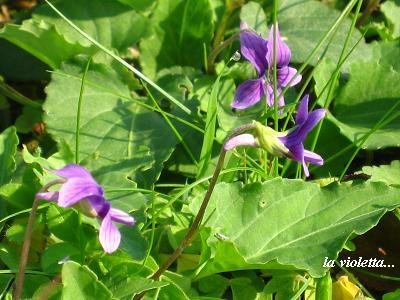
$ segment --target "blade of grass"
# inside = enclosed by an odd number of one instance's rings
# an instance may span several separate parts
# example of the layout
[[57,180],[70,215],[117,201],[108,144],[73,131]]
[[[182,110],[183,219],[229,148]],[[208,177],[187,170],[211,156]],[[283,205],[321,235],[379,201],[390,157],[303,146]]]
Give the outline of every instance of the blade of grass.
[[[31,208],[27,208],[29,209],[22,210],[15,213],[9,215],[0,220],[0,224],[1,223],[13,218],[14,217],[18,216],[22,214],[29,213],[31,210]],[[43,209],[51,205],[50,203],[46,203],[46,204],[41,205],[36,209],[39,210]]]
[[29,106],[33,108],[41,109],[41,103],[33,101],[20,93],[8,85],[1,80],[0,81],[0,92],[7,97],[23,105]]
[[[182,196],[187,193],[192,189],[197,186],[207,181],[212,178],[212,176],[208,176],[200,179],[192,183],[185,186],[181,191],[174,195],[174,197],[164,206],[156,212],[155,217],[158,217],[163,211],[169,207],[170,207]],[[232,172],[243,171],[248,170],[258,174],[264,178],[265,178],[265,176],[264,172],[253,168],[247,167],[237,167],[235,168],[228,169],[220,171],[220,175],[226,174]],[[146,226],[142,229],[144,230],[149,226]]]
[[297,71],[297,72],[288,83],[285,88],[284,88],[280,94],[280,96],[284,96],[289,88],[291,84],[300,73],[306,68],[317,53],[317,52],[329,37],[335,32],[337,28],[348,14],[350,13],[353,7],[356,3],[359,0],[351,0],[339,16],[335,21],[330,28],[321,38],[317,44],[309,55],[305,60],[304,62]]
[[207,170],[209,163],[211,159],[214,142],[216,126],[217,117],[218,97],[219,87],[221,78],[224,73],[225,67],[217,78],[212,88],[209,103],[208,101],[205,131],[198,167],[198,171],[196,177],[198,179],[204,176]]
[[80,91],[78,102],[76,118],[76,122],[75,141],[75,163],[79,165],[80,158],[79,160],[80,144],[80,124],[81,110],[83,98],[84,89],[86,78],[92,58],[90,56],[86,64],[82,78],[81,86]]
[[[400,99],[399,102],[395,103],[375,125],[375,126],[362,136],[354,141],[354,142],[341,150],[328,158],[329,159],[325,159],[325,163],[327,163],[333,160],[344,153],[351,149],[354,145],[363,140],[368,136],[369,136],[374,132],[385,126],[397,118],[400,117],[400,112],[397,113],[390,117],[388,117],[388,113],[392,111],[399,105]],[[312,166],[311,165],[310,170],[317,168],[317,166]]]
[[[378,122],[363,138],[352,155],[348,161],[339,178],[339,181],[342,181],[343,178],[351,164],[354,159],[361,149],[363,145],[367,140],[378,128],[381,122]],[[400,105],[400,100],[398,100],[385,114],[381,119],[384,120],[389,117],[392,112]],[[395,116],[400,115],[400,111],[399,113],[395,114]]]
[[400,277],[396,277],[385,275],[375,273],[359,268],[355,268],[358,272],[366,274],[371,276],[374,277],[387,280],[396,281],[400,281]]
[[[358,0],[358,5],[357,3],[356,11],[354,14],[350,28],[347,35],[340,55],[338,61],[337,65],[342,65],[342,64],[348,56],[345,55],[351,37],[356,24],[356,23],[361,7],[363,0]],[[324,108],[328,108],[332,100],[333,92],[336,81],[340,73],[340,68],[336,68],[336,69],[332,77],[327,95],[326,102],[325,100]],[[314,152],[320,134],[324,119],[322,119],[317,126],[316,131],[310,150]]]
[[149,84],[186,113],[191,114],[190,108],[188,108],[175,98],[138,70],[120,57],[104,46],[98,42],[93,38],[87,34],[77,26],[70,20],[52,4],[47,0],[44,1],[65,21],[74,29],[97,47],[131,71],[137,76]]
[[163,117],[179,141],[182,145],[185,150],[194,164],[197,165],[198,163],[192,152],[187,144],[179,132],[166,114],[160,107],[151,92],[148,88],[146,84],[143,81],[142,83],[147,93],[153,102],[154,104],[160,112]]
[[[310,109],[312,111],[316,105],[320,96],[323,95],[324,91],[329,87],[332,79],[333,81],[333,77],[334,73],[332,73],[332,75],[328,81],[324,86],[319,95]],[[363,40],[364,36],[363,34],[354,46],[353,46],[347,54],[344,60],[337,67],[339,70],[346,60],[356,48],[359,43]],[[293,161],[291,160],[286,160],[285,164],[282,171],[281,176],[283,177]],[[315,69],[314,68],[310,75],[307,79],[305,85],[306,86],[309,82],[310,81]],[[299,95],[296,99],[295,103],[297,103],[301,97],[300,96],[303,92],[304,91],[304,87],[303,87]],[[293,114],[295,106],[292,106],[290,110],[289,114]],[[288,123],[288,118],[284,124],[283,131],[286,130],[286,127]],[[313,166],[309,167],[310,171],[314,170],[318,166]],[[320,60],[319,59],[317,64],[318,64],[322,61]],[[346,151],[350,149],[352,145],[350,145],[350,146]],[[325,159],[325,163],[329,162]],[[341,150],[340,153],[342,153]]]
[[303,293],[307,288],[310,284],[312,280],[312,279],[310,276],[304,283],[302,286],[297,292],[290,300],[295,300],[300,299],[300,298]]
[[[278,131],[279,124],[278,109],[278,104],[279,100],[277,93],[277,52],[276,54],[277,47],[276,43],[277,33],[277,20],[278,6],[278,2],[279,1],[275,0],[273,2],[273,22],[274,26],[273,35],[273,85],[274,107],[274,127],[275,131]],[[275,156],[273,160],[274,168],[274,175],[278,177],[278,163],[279,165],[278,157]]]

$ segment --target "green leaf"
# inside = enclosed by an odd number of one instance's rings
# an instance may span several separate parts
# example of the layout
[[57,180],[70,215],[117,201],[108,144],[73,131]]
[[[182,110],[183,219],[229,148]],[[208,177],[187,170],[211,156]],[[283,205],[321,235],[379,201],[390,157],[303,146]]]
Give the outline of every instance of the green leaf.
[[63,299],[74,299],[97,300],[108,300],[113,298],[112,294],[106,287],[102,282],[98,281],[96,274],[87,267],[79,264],[75,262],[69,261],[64,264],[62,270],[62,281],[63,285],[62,292]]
[[[147,18],[139,14],[127,6],[115,1],[87,0],[83,6],[80,0],[59,1],[52,3],[75,24],[86,33],[107,48],[113,48],[119,50],[124,50],[138,41],[146,32],[149,24]],[[55,13],[47,4],[44,4],[36,10],[33,16],[34,20],[44,20],[50,24],[54,24],[58,31],[62,33],[66,40],[88,47],[92,44],[83,37]]]
[[130,6],[136,11],[144,11],[149,10],[155,2],[155,0],[143,0],[139,1],[135,0],[117,0],[122,3]]
[[220,81],[222,74],[221,72],[212,87],[210,98],[208,102],[206,119],[205,132],[201,152],[197,175],[197,179],[202,178],[205,174],[207,170],[209,163],[211,159],[213,147],[215,136],[217,117],[218,97],[220,89]]
[[26,209],[31,207],[33,202],[34,197],[36,190],[32,189],[32,187],[23,184],[15,183],[10,183],[0,187],[0,196],[4,198],[11,209],[19,211],[20,210]]
[[0,73],[3,77],[7,78],[7,81],[30,81],[49,80],[50,74],[47,72],[48,66],[27,52],[5,39],[0,38],[0,57],[2,57],[0,64]]
[[233,300],[240,300],[244,299],[253,300],[258,300],[258,299],[262,300],[267,299],[265,294],[263,292],[264,283],[261,278],[237,277],[239,278],[234,278],[230,280],[231,287],[233,295]]
[[384,14],[386,17],[390,25],[392,33],[392,38],[396,38],[400,37],[400,2],[399,0],[390,0],[381,4],[380,9]]
[[0,135],[0,163],[1,167],[0,172],[0,186],[10,182],[12,174],[15,168],[15,156],[17,148],[19,142],[15,127],[10,127],[3,131]]
[[134,260],[140,261],[144,259],[146,255],[148,248],[148,243],[140,233],[137,226],[123,226],[118,230],[120,230],[122,237],[121,241],[120,248],[129,254]]
[[110,290],[114,295],[120,299],[126,297],[128,299],[132,299],[132,296],[139,293],[150,290],[166,286],[169,284],[161,281],[156,281],[142,277],[138,275],[132,274],[127,274],[124,272],[112,272],[111,277],[109,274],[108,280],[104,282]]
[[8,24],[0,30],[0,37],[4,38],[28,52],[54,69],[60,66],[61,62],[81,53],[87,53],[89,54],[94,52],[94,48],[86,47],[66,40],[55,27],[43,21],[37,21],[30,19],[22,23],[22,25]]
[[[400,86],[395,83],[400,82],[400,73],[394,70],[390,65],[382,64],[371,61],[360,61],[351,65],[350,70],[350,77],[348,82],[342,89],[335,101],[334,114],[334,119],[331,114],[329,116],[339,127],[342,133],[354,143],[370,130],[384,115],[384,114],[400,100]],[[400,132],[400,127],[399,118],[397,118],[371,135],[362,147],[369,149],[378,149],[382,147],[399,146]],[[400,108],[397,108],[391,115],[400,112]]]
[[[263,292],[272,296],[274,293],[277,299],[292,299],[296,293],[300,282],[301,282],[301,278],[298,273],[292,271],[280,270],[273,270],[270,272],[267,271],[272,277],[264,288]],[[322,300],[321,298],[317,300]]]
[[[290,47],[292,54],[292,61],[298,63],[304,62],[315,46],[333,24],[339,15],[338,11],[318,1],[312,0],[308,1],[290,0],[282,0],[280,4],[278,13],[279,27],[282,36]],[[325,57],[337,62],[343,47],[343,42],[346,38],[351,22],[349,19],[345,19],[336,33],[325,56]],[[355,50],[345,63],[345,68],[351,62],[361,57],[365,59],[371,56],[371,50],[364,41],[361,41]],[[348,50],[358,41],[361,35],[356,29],[350,40]],[[314,65],[323,52],[326,45],[326,42],[316,54],[311,62]]]
[[23,291],[20,299],[23,300],[29,300],[33,299],[32,297],[35,293],[35,292],[41,285],[49,282],[49,281],[48,277],[41,275],[31,275],[27,274],[25,278]]
[[400,55],[400,43],[397,41],[390,41],[392,42],[384,41],[378,41],[380,42],[375,42],[371,45],[373,45],[373,55],[374,59],[377,59],[380,64],[386,64],[392,66],[395,71],[400,72],[400,61],[398,58]]
[[[321,188],[317,184],[298,180],[287,180],[278,178],[262,183],[256,183],[244,186],[239,183],[232,184],[222,183],[217,185],[206,213],[205,219],[210,218],[207,224],[213,230],[207,241],[211,249],[211,257],[206,267],[202,272],[206,275],[212,269],[220,272],[232,270],[224,267],[226,261],[230,262],[235,255],[233,249],[237,250],[237,267],[246,268],[262,265],[274,261],[284,265],[291,265],[299,269],[305,269],[314,277],[321,277],[327,269],[322,266],[325,258],[335,259],[351,233],[362,234],[374,227],[386,211],[393,209],[400,204],[400,190],[389,187],[385,184],[372,182],[348,184],[334,184]],[[230,252],[219,252],[228,246],[231,248]],[[218,239],[218,233],[223,234],[226,238]],[[240,257],[244,260],[240,264]]]
[[400,186],[400,161],[392,161],[390,165],[370,166],[366,166],[362,168],[362,173],[364,173],[371,176],[370,181],[376,181],[383,182],[389,185],[395,185]]
[[14,279],[14,276],[10,274],[1,274],[0,277],[0,295],[4,295],[10,284]]
[[[118,73],[111,68],[101,64],[92,64],[87,74],[81,113],[80,150],[81,164],[85,165],[93,174],[99,183],[109,187],[135,187],[133,181],[137,182],[142,186],[150,186],[158,177],[162,169],[163,162],[167,160],[176,145],[177,140],[166,123],[159,114],[147,110],[134,103],[127,85],[121,79]],[[48,131],[58,141],[64,140],[71,148],[75,150],[75,128],[77,104],[80,88],[82,67],[75,64],[69,63],[63,65],[62,69],[53,74],[51,83],[47,88],[47,97],[44,107],[46,113],[45,118]]]
[[57,244],[52,244],[48,246],[42,255],[41,260],[41,266],[43,271],[47,273],[56,273],[60,271],[62,267],[61,261],[67,258],[67,260],[72,259],[79,258],[80,250],[75,247],[69,243],[55,243]]
[[207,296],[212,297],[222,297],[226,289],[228,288],[229,284],[229,279],[225,277],[218,274],[217,274],[202,278],[199,281],[199,291],[200,291]]
[[400,295],[400,289],[395,290],[394,292],[388,293],[384,295],[383,296],[383,300],[394,300],[399,299]]
[[204,50],[203,44],[209,48],[213,34],[213,11],[209,0],[160,0],[157,5],[150,20],[153,27],[153,34],[141,42],[140,47],[141,53],[140,62],[144,72],[150,77],[155,77],[157,71],[169,67],[176,65],[187,66],[192,66],[196,68],[202,68],[204,65]]
[[183,276],[179,274],[167,271],[161,276],[161,280],[170,284],[164,287],[160,291],[158,299],[163,300],[173,299],[176,300],[190,300],[192,295],[196,293],[194,291],[191,287],[191,280],[187,277]]
[[[324,165],[320,166],[314,165],[310,167],[311,172],[320,178],[327,178],[336,176],[340,176],[349,159],[355,150],[356,148],[348,139],[341,134],[339,128],[330,120],[326,119],[323,123],[318,140],[315,151],[324,158]],[[307,150],[311,147],[314,137],[313,135],[309,135],[306,140],[305,147]],[[332,159],[331,158],[347,147],[349,149],[338,156],[336,156]],[[293,161],[292,163],[293,167],[295,165]],[[332,141],[336,141],[333,144]]]
[[265,39],[268,37],[268,32],[269,32],[267,24],[267,18],[262,6],[256,2],[250,1],[244,5],[241,9],[240,16],[241,21],[246,22],[249,28],[253,29],[260,35]]
[[28,133],[32,132],[33,128],[33,126],[37,123],[42,121],[42,111],[41,109],[33,108],[28,106],[24,106],[21,114],[17,119],[15,123],[18,132],[23,133]]
[[[324,107],[327,100],[328,94],[330,87],[331,83],[329,81],[335,70],[338,64],[329,59],[324,59],[315,69],[313,75],[315,82],[315,92],[318,98],[318,104]],[[333,93],[330,97],[334,98],[336,93],[335,93],[339,85],[337,79],[333,88]]]
[[73,244],[79,244],[79,234],[75,230],[71,230],[71,228],[79,229],[79,219],[78,214],[75,210],[71,209],[60,208],[57,206],[53,205],[49,207],[46,215],[49,229],[51,233],[52,233],[58,238],[64,241],[70,242]]

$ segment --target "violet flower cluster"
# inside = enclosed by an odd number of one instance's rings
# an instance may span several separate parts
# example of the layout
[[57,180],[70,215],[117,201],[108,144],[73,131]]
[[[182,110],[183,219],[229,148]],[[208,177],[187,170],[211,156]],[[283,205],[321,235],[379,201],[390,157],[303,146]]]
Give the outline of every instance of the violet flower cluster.
[[308,134],[326,114],[326,109],[318,109],[308,113],[308,94],[301,101],[299,105],[296,117],[296,125],[291,129],[285,132],[278,132],[269,127],[265,126],[258,122],[255,122],[255,135],[247,133],[235,136],[227,141],[224,146],[224,150],[230,150],[239,146],[249,146],[262,148],[273,155],[280,156],[284,156],[293,160],[297,161],[302,164],[304,172],[307,177],[309,176],[308,163],[319,165],[323,165],[323,160],[321,156],[304,148],[303,142]]
[[[308,134],[325,115],[326,109],[318,109],[308,113],[308,94],[300,102],[295,120],[297,124],[291,129],[284,132],[278,132],[258,122],[254,122],[255,135],[246,133],[235,136],[228,140],[224,145],[225,150],[230,150],[238,146],[246,146],[259,147],[276,156],[283,156],[297,161],[302,164],[305,175],[309,177],[308,163],[319,165],[323,165],[323,160],[321,156],[304,148],[303,142]],[[256,34],[249,31],[246,23],[242,23],[240,37],[242,55],[254,66],[259,78],[246,81],[240,85],[237,89],[233,103],[230,105],[234,108],[243,109],[250,107],[258,102],[266,95],[267,99],[267,106],[274,106],[274,88],[273,84],[274,58],[274,26],[271,27],[268,40],[265,40]],[[282,88],[288,85],[293,86],[301,81],[301,75],[296,75],[297,70],[288,66],[291,58],[291,52],[288,46],[283,42],[277,24],[276,31],[276,62],[277,84],[277,92],[279,96],[278,105],[281,108],[284,104],[284,98],[281,94]]]
[[[258,76],[257,79],[247,80],[238,87],[231,107],[239,109],[245,109],[254,105],[258,102],[265,96],[269,107],[274,107],[273,69],[274,65],[274,26],[271,27],[268,40],[265,40],[256,34],[248,30],[247,24],[243,22],[241,25],[240,41],[241,45],[241,53],[255,68]],[[283,87],[288,85],[293,86],[297,84],[301,81],[301,75],[296,75],[297,70],[289,66],[291,56],[291,52],[288,46],[283,42],[277,24],[276,33],[276,55],[277,77],[277,94],[280,95]],[[284,97],[280,96],[278,102],[279,107],[284,106]]]
[[60,169],[51,171],[53,173],[66,179],[65,183],[61,187],[58,191],[37,193],[36,198],[56,202],[61,207],[69,207],[74,206],[85,214],[91,217],[96,217],[102,220],[99,233],[99,240],[105,252],[110,253],[114,252],[118,248],[121,239],[121,235],[118,229],[113,223],[113,221],[127,225],[134,225],[135,221],[130,215],[118,209],[112,208],[110,203],[105,199],[103,190],[99,184],[93,178],[89,171],[78,165],[70,164]]

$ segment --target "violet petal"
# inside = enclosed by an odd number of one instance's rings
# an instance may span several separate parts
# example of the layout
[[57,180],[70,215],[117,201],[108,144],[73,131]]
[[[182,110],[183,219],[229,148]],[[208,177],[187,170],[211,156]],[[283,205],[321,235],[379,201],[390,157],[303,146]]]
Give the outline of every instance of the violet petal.
[[252,80],[248,80],[240,84],[236,91],[235,97],[231,107],[239,109],[244,109],[249,107],[259,102],[261,98],[265,95],[265,82],[263,78]]
[[58,170],[51,170],[51,172],[60,176],[68,179],[73,178],[80,178],[88,180],[94,180],[89,171],[88,171],[84,168],[78,165],[74,164],[70,164]]
[[[291,52],[288,46],[282,41],[279,30],[278,24],[277,23],[276,34],[276,62],[277,68],[282,68],[280,67],[288,66],[291,58]],[[267,57],[268,64],[271,69],[273,68],[274,56],[274,26],[272,25],[270,30],[269,35],[267,46],[268,50]]]
[[118,229],[112,222],[111,216],[112,215],[108,214],[103,218],[101,225],[99,235],[99,239],[101,244],[103,248],[106,253],[111,253],[117,250],[121,240],[121,235]]
[[117,221],[115,222],[121,223],[127,225],[134,225],[135,223],[135,222],[134,218],[125,212],[121,210],[113,208],[110,208],[110,212],[109,213],[111,217],[112,221]]
[[304,150],[304,160],[306,163],[310,163],[318,165],[323,165],[324,163],[324,162],[323,158],[319,155],[315,153],[308,150]]
[[295,118],[296,124],[301,124],[305,122],[307,120],[308,116],[308,109],[309,97],[307,93],[302,99],[299,104],[297,111],[296,120]]
[[[274,107],[274,95],[273,86],[272,84],[268,84],[267,89],[267,105],[270,107]],[[282,107],[285,105],[284,98],[282,95],[279,97],[278,104],[278,108]],[[282,91],[278,86],[277,90],[277,94],[278,96],[280,95]]]
[[[287,86],[294,76],[296,75],[297,71],[296,69],[286,66],[285,67],[279,68],[277,70],[277,79],[279,86],[283,86],[283,87]],[[291,83],[290,86],[293,86],[297,84],[301,81],[302,77],[299,73]]]
[[[267,41],[262,38],[256,34],[252,32],[248,31],[242,31],[240,34],[241,53],[256,69],[259,77],[260,76],[264,75],[267,68],[267,61],[266,54],[268,50],[267,45]],[[246,23],[242,22],[241,25],[241,30],[244,30],[248,28]]]
[[233,137],[227,141],[224,145],[224,149],[227,151],[232,149],[238,146],[249,146],[256,147],[257,145],[255,137],[251,134],[242,134]]
[[102,197],[103,192],[100,186],[99,186],[91,180],[87,180],[80,178],[71,178],[66,181],[62,186],[59,191],[58,205],[61,207],[68,207],[73,205],[84,198],[91,196],[98,196]]

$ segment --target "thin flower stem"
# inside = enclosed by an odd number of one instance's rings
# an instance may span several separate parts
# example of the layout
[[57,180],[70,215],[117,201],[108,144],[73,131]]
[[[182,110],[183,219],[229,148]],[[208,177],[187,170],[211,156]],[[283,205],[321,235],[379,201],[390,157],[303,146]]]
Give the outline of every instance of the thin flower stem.
[[[180,197],[195,187],[211,179],[212,177],[213,176],[209,176],[198,180],[186,186],[179,192],[165,205],[156,212],[155,216],[157,217],[161,215],[164,210],[172,206],[175,202],[179,200]],[[267,177],[264,172],[254,168],[244,167],[238,167],[234,168],[230,168],[225,170],[220,171],[220,175],[228,174],[233,172],[244,171],[249,170],[259,175],[263,179],[267,179]],[[146,230],[150,225],[148,224],[143,227],[143,230]]]
[[81,110],[83,97],[85,82],[86,78],[92,58],[90,56],[86,64],[82,78],[81,86],[80,89],[80,93],[78,101],[77,112],[76,117],[76,121],[75,142],[75,163],[79,165],[80,158],[79,160],[80,144],[80,124]]
[[380,2],[380,0],[370,0],[367,6],[361,16],[357,21],[356,25],[359,26],[361,26],[370,16],[379,6]]
[[[189,244],[196,233],[203,219],[206,209],[211,198],[212,193],[217,182],[224,163],[226,152],[227,152],[224,147],[222,147],[217,164],[200,208],[193,222],[189,228],[187,233],[173,253],[169,257],[165,263],[159,267],[159,269],[149,278],[156,280],[171,266]],[[233,137],[240,134],[244,132],[255,128],[255,124],[245,124],[235,129],[232,133],[226,140],[227,141]],[[133,300],[139,300],[144,296],[144,292],[135,296]]]
[[190,242],[195,234],[203,218],[206,209],[217,181],[220,172],[223,166],[224,161],[226,153],[226,149],[222,149],[218,160],[217,165],[203,201],[198,213],[185,236],[179,245],[166,261],[151,277],[151,279],[157,280],[163,272],[165,272],[180,255]]
[[[16,278],[15,283],[15,287],[13,297],[14,300],[19,300],[21,296],[24,282],[26,264],[28,259],[29,251],[32,235],[33,226],[40,199],[35,197],[29,217],[24,238],[24,242],[22,248],[19,265],[19,269]],[[64,179],[56,179],[46,184],[39,192],[44,192],[48,190],[52,186],[58,184],[66,182]]]
[[[218,180],[219,175],[223,167],[225,156],[227,151],[222,147],[217,164],[210,182],[209,186],[205,195],[201,206],[198,213],[188,231],[178,247],[175,250],[167,260],[151,277],[151,279],[158,279],[162,273],[168,269],[174,261],[175,261],[190,242],[197,230],[203,218],[206,209],[210,199],[215,186]],[[233,137],[246,131],[255,128],[255,125],[251,124],[246,124],[235,129],[232,133],[226,140],[227,141]]]
[[[277,20],[278,4],[278,0],[274,0],[273,15],[273,21],[274,25],[273,38],[274,39],[273,44],[273,84],[274,106],[274,127],[275,131],[278,131],[279,122],[278,113],[278,103],[279,101],[277,93],[277,50],[276,52],[277,47],[276,42],[277,44]],[[278,176],[278,164],[279,162],[277,157],[274,157],[274,170],[275,176]]]
[[237,6],[235,5],[227,5],[220,22],[217,28],[213,42],[213,48],[209,56],[208,56],[206,69],[208,74],[214,73],[215,69],[215,60],[220,52],[224,49],[230,44],[238,37],[239,33],[233,35],[229,38],[227,40],[223,41],[227,25],[228,25],[230,17]]
[[208,74],[213,73],[215,68],[214,69],[215,60],[221,51],[222,51],[233,42],[238,39],[240,34],[243,31],[241,31],[234,34],[228,38],[211,51],[207,58],[207,72]]

